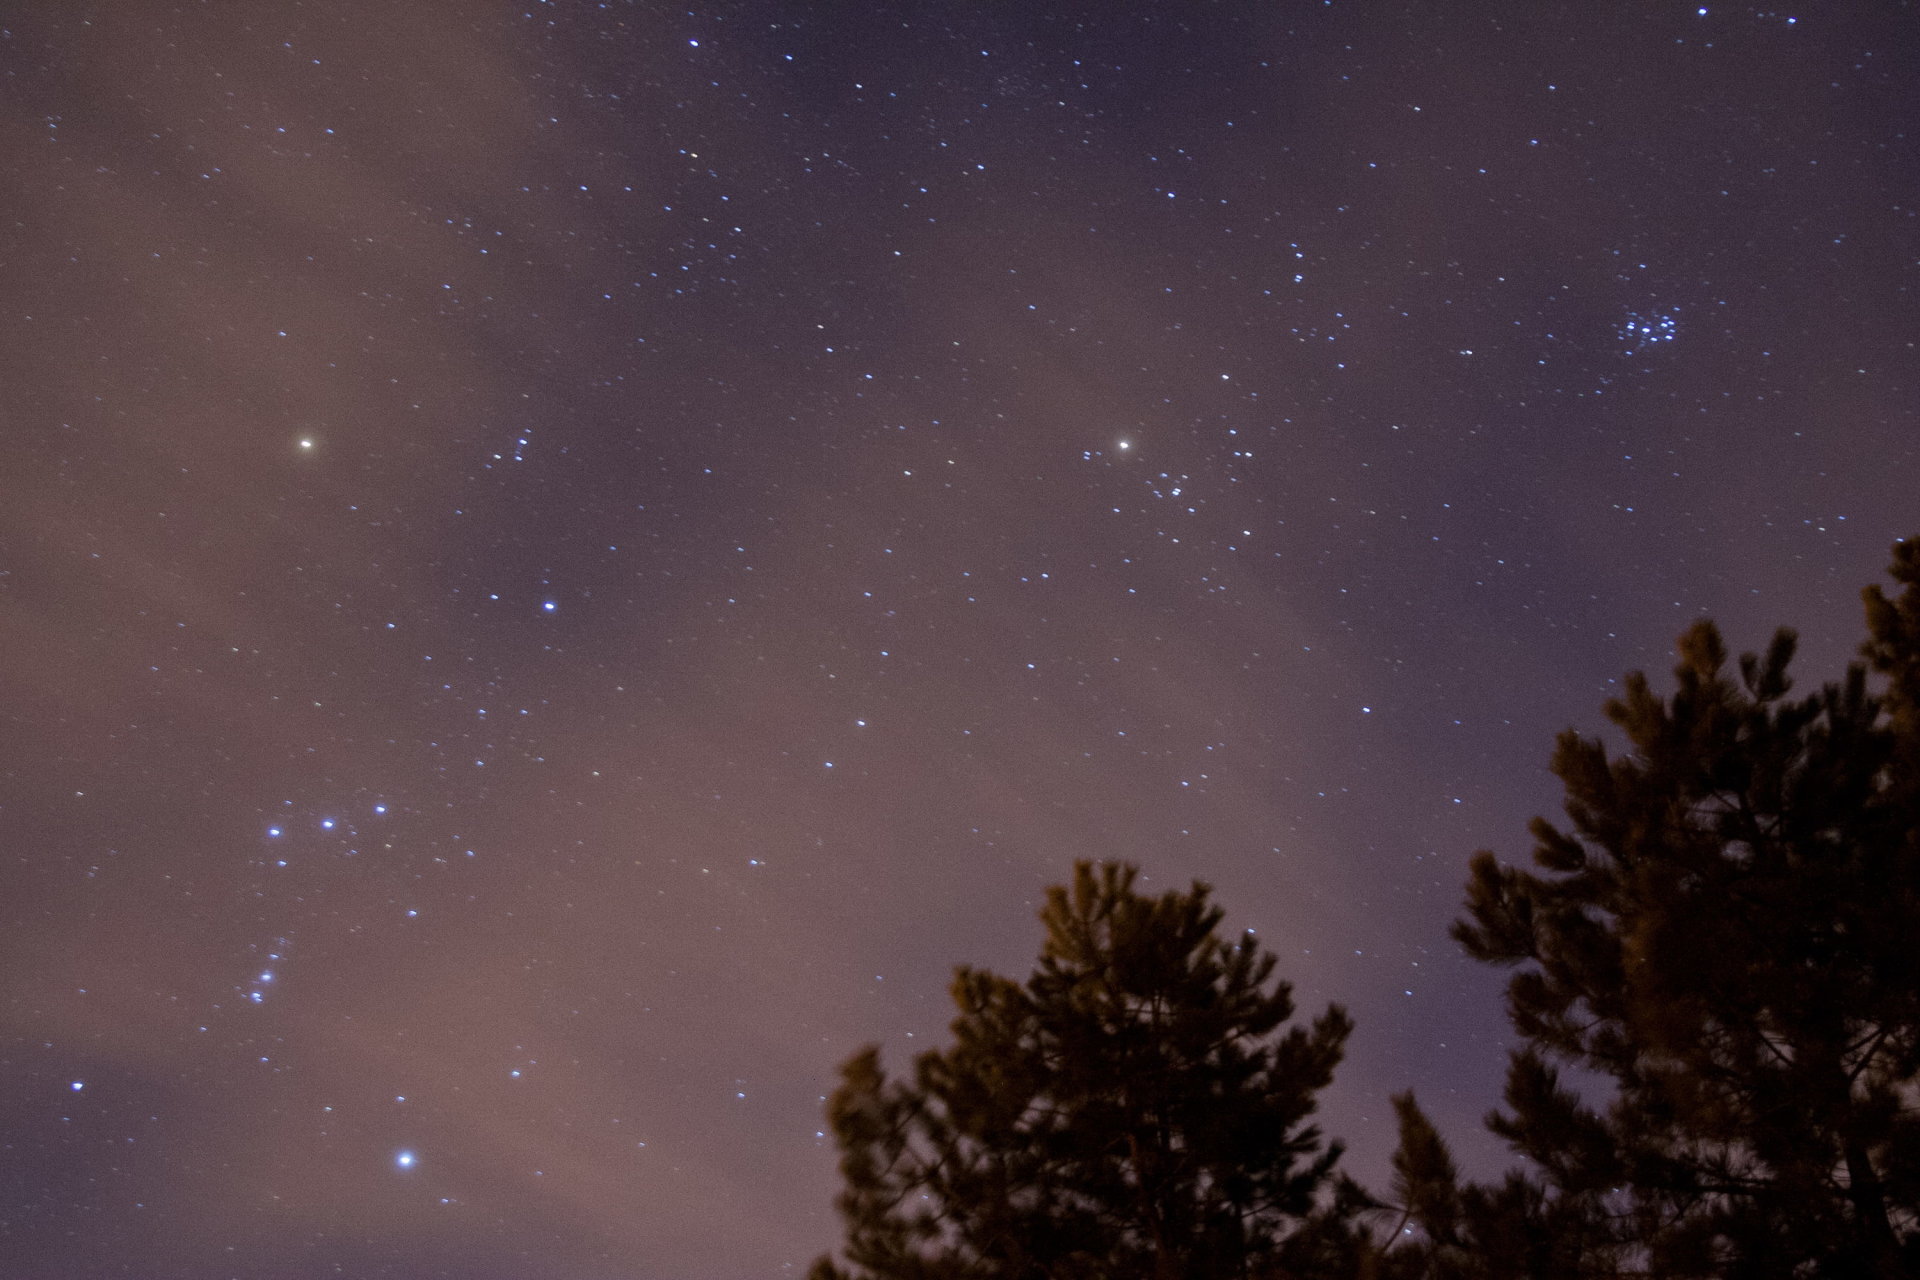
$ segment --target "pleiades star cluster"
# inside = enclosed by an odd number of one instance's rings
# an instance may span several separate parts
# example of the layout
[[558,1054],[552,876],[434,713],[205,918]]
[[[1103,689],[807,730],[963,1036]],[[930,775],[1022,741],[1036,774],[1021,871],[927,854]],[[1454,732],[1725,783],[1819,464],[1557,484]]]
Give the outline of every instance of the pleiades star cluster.
[[1029,972],[1040,896],[1082,857],[1137,861],[1151,890],[1200,880],[1277,955],[1305,1014],[1342,1001],[1359,1025],[1321,1116],[1361,1180],[1384,1186],[1394,1091],[1412,1087],[1477,1175],[1506,1167],[1478,1120],[1496,1102],[1507,1043],[1500,984],[1447,940],[1473,850],[1527,856],[1526,819],[1558,810],[1550,742],[1570,724],[1592,732],[1625,671],[1669,668],[1673,636],[1704,614],[1740,649],[1799,626],[1802,685],[1835,676],[1862,636],[1857,593],[1920,522],[1914,13],[1909,5],[1220,2],[921,4],[73,0],[0,13],[0,262],[0,1251],[8,1277],[725,1279],[796,1274],[836,1240],[834,1152],[821,1109],[842,1058],[876,1040],[894,1068],[944,1036],[955,963]]

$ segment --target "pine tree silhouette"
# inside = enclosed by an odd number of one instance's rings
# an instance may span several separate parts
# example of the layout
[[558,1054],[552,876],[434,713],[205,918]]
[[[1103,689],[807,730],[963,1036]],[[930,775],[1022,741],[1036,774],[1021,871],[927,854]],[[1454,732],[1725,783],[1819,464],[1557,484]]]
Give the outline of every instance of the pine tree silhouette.
[[[1441,1276],[1908,1277],[1920,1275],[1920,632],[1920,542],[1895,546],[1896,597],[1868,588],[1865,662],[1806,698],[1789,697],[1794,633],[1782,630],[1764,655],[1743,655],[1733,678],[1718,630],[1702,621],[1680,637],[1675,692],[1662,699],[1637,672],[1605,712],[1628,740],[1623,756],[1569,730],[1559,738],[1551,766],[1566,788],[1566,828],[1535,819],[1534,872],[1476,854],[1457,937],[1476,959],[1520,968],[1508,987],[1509,1015],[1524,1044],[1512,1057],[1502,1110],[1488,1121],[1529,1163],[1499,1188],[1460,1188],[1443,1145],[1409,1098],[1402,1099],[1399,1200],[1424,1243],[1399,1255],[1401,1274]],[[1591,1103],[1567,1083],[1566,1069],[1603,1079],[1605,1097]],[[1885,678],[1884,693],[1869,692],[1869,669]]]
[[1050,889],[1041,917],[1047,933],[1038,968],[1025,985],[970,967],[955,974],[953,1047],[920,1054],[910,1083],[888,1080],[871,1047],[848,1060],[828,1109],[842,1159],[846,1270],[821,1258],[812,1277],[869,1280],[1181,1280],[1322,1274],[1345,1245],[1344,1221],[1356,1192],[1332,1176],[1340,1151],[1307,1122],[1339,1059],[1352,1023],[1333,1006],[1306,1028],[1281,1029],[1295,1011],[1287,983],[1271,980],[1276,960],[1249,937],[1223,940],[1207,886],[1149,897],[1136,892],[1132,866],[1080,863],[1069,886]]

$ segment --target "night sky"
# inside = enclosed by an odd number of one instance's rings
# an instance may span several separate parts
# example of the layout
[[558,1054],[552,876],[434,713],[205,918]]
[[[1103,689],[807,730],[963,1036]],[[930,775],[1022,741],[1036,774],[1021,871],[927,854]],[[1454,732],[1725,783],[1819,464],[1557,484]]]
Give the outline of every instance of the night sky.
[[944,1035],[955,963],[1030,971],[1040,894],[1083,857],[1138,861],[1152,891],[1201,879],[1278,954],[1306,1013],[1343,1001],[1360,1024],[1321,1115],[1358,1177],[1383,1186],[1394,1090],[1412,1087],[1476,1174],[1505,1167],[1478,1119],[1496,1100],[1507,1041],[1497,973],[1467,963],[1446,936],[1476,847],[1524,858],[1528,816],[1557,811],[1552,734],[1601,727],[1600,705],[1628,669],[1668,670],[1674,635],[1706,614],[1742,649],[1798,625],[1803,683],[1833,676],[1863,635],[1856,593],[1919,526],[1920,45],[1907,4],[1450,3],[714,4],[25,1],[0,6],[0,426],[0,1275],[18,1277],[723,1279],[796,1273],[836,1239],[834,1152],[820,1111],[844,1056],[877,1040],[894,1067]]

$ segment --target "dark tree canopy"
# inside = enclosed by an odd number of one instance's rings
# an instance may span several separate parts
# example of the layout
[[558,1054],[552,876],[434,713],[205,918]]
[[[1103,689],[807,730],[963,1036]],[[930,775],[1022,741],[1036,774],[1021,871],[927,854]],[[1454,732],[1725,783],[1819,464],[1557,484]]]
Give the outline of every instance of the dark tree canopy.
[[1339,1152],[1307,1124],[1351,1026],[1336,1006],[1307,1029],[1289,1028],[1291,995],[1253,939],[1222,940],[1207,887],[1144,897],[1130,867],[1078,865],[1071,887],[1049,890],[1041,965],[1024,986],[972,968],[957,972],[954,1047],[920,1055],[911,1083],[888,1080],[873,1049],[851,1058],[829,1108],[845,1175],[846,1271],[822,1258],[813,1280],[1145,1280],[1351,1276],[1359,1280],[1559,1280],[1574,1277],[1920,1280],[1920,541],[1895,547],[1896,596],[1869,587],[1864,661],[1809,696],[1792,696],[1793,632],[1732,665],[1717,629],[1703,621],[1681,636],[1673,693],[1661,697],[1638,672],[1605,711],[1627,741],[1623,754],[1569,730],[1558,739],[1551,766],[1566,790],[1564,827],[1537,818],[1531,871],[1476,854],[1457,938],[1476,959],[1516,969],[1506,999],[1517,1036],[1502,1109],[1487,1121],[1526,1161],[1496,1185],[1462,1183],[1444,1141],[1407,1094],[1394,1099],[1402,1131],[1388,1200],[1375,1200],[1333,1171]]
[[848,1060],[828,1111],[842,1158],[846,1270],[822,1258],[813,1276],[914,1280],[1173,1280],[1306,1274],[1345,1237],[1327,1202],[1339,1149],[1307,1122],[1339,1059],[1351,1023],[1333,1006],[1306,1028],[1281,1029],[1294,1012],[1288,984],[1271,979],[1276,961],[1248,936],[1223,940],[1206,885],[1150,897],[1136,891],[1133,867],[1081,863],[1068,887],[1050,889],[1041,916],[1047,934],[1037,970],[1023,985],[971,967],[956,972],[953,1047],[920,1054],[910,1083],[888,1079],[873,1048]]
[[[1866,661],[1806,698],[1789,696],[1794,634],[1782,630],[1764,655],[1743,655],[1733,676],[1719,632],[1702,622],[1681,637],[1675,691],[1663,699],[1636,673],[1606,712],[1629,742],[1622,756],[1570,731],[1559,738],[1551,766],[1566,788],[1566,827],[1536,819],[1532,872],[1476,855],[1458,938],[1476,959],[1520,968],[1508,987],[1509,1016],[1525,1045],[1512,1058],[1504,1110],[1488,1121],[1531,1165],[1500,1188],[1459,1188],[1437,1135],[1404,1099],[1398,1195],[1429,1241],[1419,1268],[1429,1275],[1920,1276],[1920,660],[1920,543],[1895,547],[1896,598],[1868,589]],[[1603,1079],[1610,1097],[1589,1103],[1562,1076],[1568,1067]],[[1868,667],[1884,679],[1884,692],[1870,692]]]

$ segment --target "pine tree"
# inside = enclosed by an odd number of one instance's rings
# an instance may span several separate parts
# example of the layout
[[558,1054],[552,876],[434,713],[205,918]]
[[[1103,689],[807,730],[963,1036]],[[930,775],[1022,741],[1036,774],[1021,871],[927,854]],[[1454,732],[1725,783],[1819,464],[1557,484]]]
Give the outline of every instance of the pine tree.
[[[1557,1280],[1568,1277],[1617,1274],[1620,1251],[1604,1219],[1597,1219],[1578,1198],[1551,1195],[1536,1182],[1514,1171],[1496,1186],[1462,1185],[1446,1144],[1408,1092],[1394,1097],[1401,1139],[1394,1157],[1391,1199],[1378,1208],[1397,1210],[1399,1217],[1371,1252],[1373,1273],[1377,1280]],[[1409,1223],[1418,1230],[1409,1240]]]
[[[1536,873],[1475,855],[1459,939],[1478,960],[1521,967],[1508,987],[1509,1014],[1524,1044],[1510,1063],[1504,1109],[1488,1121],[1531,1165],[1500,1189],[1459,1188],[1440,1142],[1408,1099],[1404,1107],[1401,1198],[1424,1231],[1423,1274],[1446,1276],[1647,1274],[1678,1277],[1920,1277],[1920,542],[1895,547],[1896,599],[1868,588],[1866,662],[1807,698],[1789,698],[1794,634],[1781,630],[1764,656],[1743,655],[1732,679],[1719,632],[1703,621],[1680,638],[1675,693],[1662,700],[1637,673],[1606,709],[1631,748],[1620,757],[1570,731],[1559,738],[1552,767],[1565,786],[1568,829],[1534,821]],[[1590,1104],[1562,1076],[1566,1068],[1604,1078],[1610,1097]],[[1884,693],[1868,692],[1868,667],[1886,679]]]
[[1024,985],[966,966],[955,974],[953,1047],[919,1054],[910,1083],[888,1080],[872,1047],[850,1058],[828,1107],[846,1185],[838,1201],[846,1226],[846,1271],[823,1258],[813,1267],[814,1280],[1189,1280],[1313,1274],[1351,1241],[1343,1226],[1355,1190],[1332,1174],[1341,1151],[1307,1122],[1338,1061],[1352,1024],[1333,1006],[1306,1028],[1280,1029],[1294,1014],[1289,986],[1271,979],[1276,961],[1247,935],[1230,942],[1217,933],[1222,916],[1205,885],[1149,897],[1136,891],[1133,867],[1081,863],[1068,887],[1051,888],[1040,916],[1047,934],[1037,970]]

